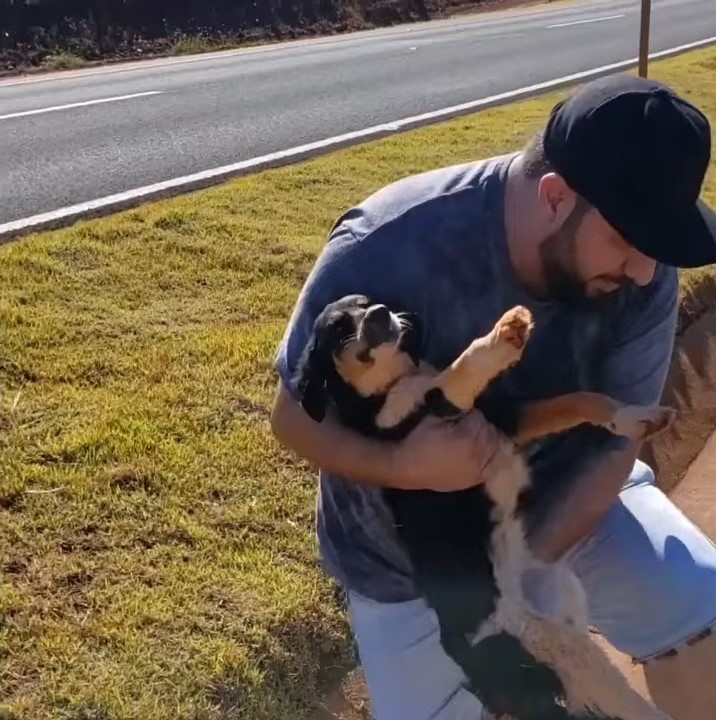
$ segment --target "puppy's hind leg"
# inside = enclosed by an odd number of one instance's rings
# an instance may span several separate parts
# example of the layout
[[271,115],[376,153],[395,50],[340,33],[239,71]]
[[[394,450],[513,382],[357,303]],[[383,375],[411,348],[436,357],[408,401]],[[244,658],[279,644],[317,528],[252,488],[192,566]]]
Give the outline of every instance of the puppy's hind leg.
[[521,357],[533,327],[533,316],[526,307],[516,306],[503,314],[488,334],[473,341],[467,349],[445,370],[438,375],[429,394],[428,401],[438,408],[442,399],[447,411],[443,414],[454,414],[470,410],[474,407],[475,400],[492,380],[518,362]]
[[570,626],[587,636],[589,628],[589,614],[587,597],[582,584],[572,570],[563,562],[547,563],[530,557],[521,577],[524,597],[538,615],[549,617]]
[[566,708],[570,717],[585,717],[591,712],[596,719],[604,717],[616,720],[671,720],[668,715],[646,700],[630,686],[626,679],[611,661],[605,651],[596,644],[590,636],[561,623],[529,613],[513,615],[504,615],[500,618],[502,626],[517,636],[529,651],[540,661],[554,668],[565,689]]

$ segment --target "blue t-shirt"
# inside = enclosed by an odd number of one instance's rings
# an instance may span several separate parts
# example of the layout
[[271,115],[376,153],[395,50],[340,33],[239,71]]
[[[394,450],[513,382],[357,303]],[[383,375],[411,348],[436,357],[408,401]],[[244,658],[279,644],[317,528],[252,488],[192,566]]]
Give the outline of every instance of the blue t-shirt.
[[[569,308],[555,302],[537,302],[519,287],[506,248],[504,212],[505,180],[513,154],[414,175],[387,186],[339,218],[300,295],[277,355],[277,369],[285,385],[294,393],[298,361],[311,333],[313,321],[326,304],[348,293],[363,293],[387,304],[396,304],[419,313],[423,323],[422,352],[428,362],[442,370],[475,338],[488,332],[504,311],[518,303],[528,306],[535,314],[535,329],[521,362],[497,383],[496,392],[510,398],[535,399],[583,389],[604,392],[622,401],[649,405],[659,401],[671,356],[677,315],[678,280],[676,270],[659,265],[654,279],[646,288],[629,287],[612,294],[598,310]],[[317,508],[317,535],[324,566],[345,588],[377,601],[394,602],[415,598],[409,559],[399,541],[380,488],[365,486],[321,472]],[[530,447],[529,460],[535,482],[543,482],[555,493],[559,492],[560,478],[572,477],[595,453],[620,441],[595,428],[581,427]]]

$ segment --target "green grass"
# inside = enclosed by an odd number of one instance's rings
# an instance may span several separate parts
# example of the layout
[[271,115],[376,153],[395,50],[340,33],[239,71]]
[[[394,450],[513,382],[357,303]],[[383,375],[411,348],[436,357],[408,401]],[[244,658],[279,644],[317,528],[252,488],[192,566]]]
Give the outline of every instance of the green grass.
[[216,37],[198,34],[200,35],[183,35],[176,40],[172,45],[168,54],[175,55],[186,55],[206,53],[239,48],[245,48],[252,47],[269,43],[270,40],[257,37],[253,39],[244,37],[228,35],[223,35]]
[[[272,356],[299,289],[336,215],[385,183],[413,172],[517,148],[541,125],[556,94],[243,179],[210,190],[0,247],[0,560],[0,706],[22,720],[299,720],[306,717],[332,674],[351,660],[345,619],[317,562],[313,534],[314,474],[271,440],[268,418],[273,387]],[[653,73],[677,86],[716,119],[716,48],[655,65]],[[684,276],[687,294],[703,282],[703,273]],[[707,194],[716,201],[713,165]]]
[[42,62],[41,68],[48,71],[76,69],[86,66],[87,62],[83,57],[69,52],[59,52],[47,56]]

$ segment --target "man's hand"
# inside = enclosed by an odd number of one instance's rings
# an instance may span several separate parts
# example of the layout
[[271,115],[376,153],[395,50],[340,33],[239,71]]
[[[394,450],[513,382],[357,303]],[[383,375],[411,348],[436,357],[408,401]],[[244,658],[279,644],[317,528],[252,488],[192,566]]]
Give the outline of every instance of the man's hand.
[[395,479],[394,486],[401,489],[425,489],[439,491],[453,491],[466,489],[485,482],[484,471],[496,451],[499,440],[497,430],[477,411],[473,411],[456,421],[449,422],[435,418],[427,418],[409,435],[395,446],[393,475]]

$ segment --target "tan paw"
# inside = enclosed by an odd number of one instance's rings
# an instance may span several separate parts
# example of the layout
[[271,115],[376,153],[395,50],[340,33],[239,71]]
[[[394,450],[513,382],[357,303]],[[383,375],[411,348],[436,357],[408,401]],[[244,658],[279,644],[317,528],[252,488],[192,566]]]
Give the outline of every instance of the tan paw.
[[651,438],[667,429],[674,420],[676,413],[672,408],[663,407],[648,408],[644,407],[627,405],[620,408],[615,414],[611,423],[606,427],[617,435],[624,436],[634,440],[641,441]]
[[493,331],[496,342],[507,344],[518,350],[522,350],[525,346],[528,340],[534,324],[532,313],[526,308],[522,306],[517,306],[504,313],[502,317],[498,320]]

